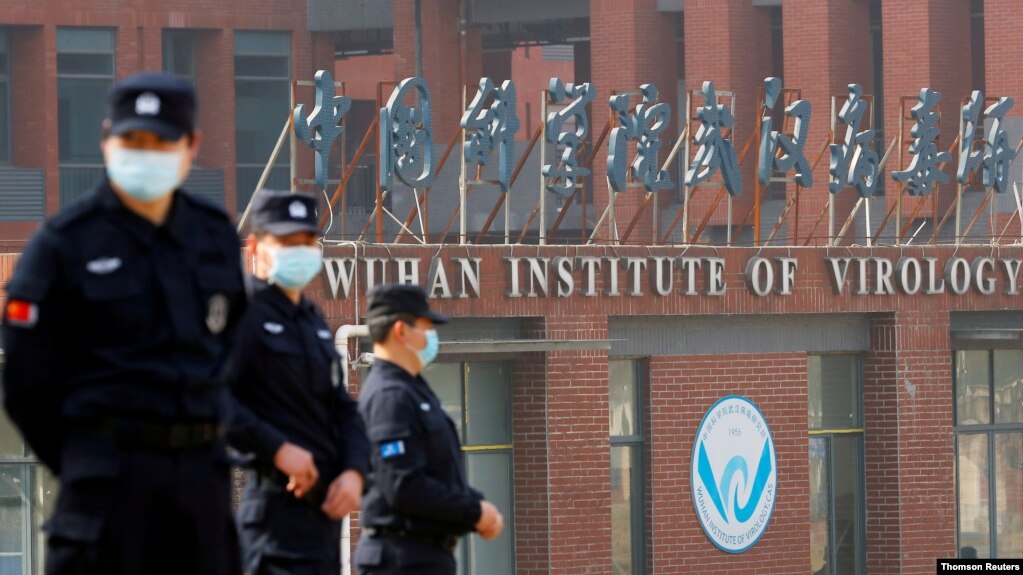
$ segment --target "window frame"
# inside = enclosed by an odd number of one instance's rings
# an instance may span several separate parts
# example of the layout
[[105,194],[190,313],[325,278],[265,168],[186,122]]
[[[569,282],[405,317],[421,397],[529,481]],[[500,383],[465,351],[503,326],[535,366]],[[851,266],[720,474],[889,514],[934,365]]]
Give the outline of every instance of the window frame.
[[[857,410],[858,427],[852,428],[808,428],[808,453],[810,439],[821,438],[825,440],[827,452],[828,514],[828,537],[826,565],[831,566],[837,565],[836,525],[834,523],[836,515],[834,443],[837,437],[855,437],[859,439],[858,446],[857,463],[860,473],[858,489],[860,504],[856,512],[858,527],[858,538],[859,544],[856,550],[862,567],[861,575],[865,575],[867,571],[866,488],[865,428],[864,415],[864,359],[861,352],[829,352],[827,353],[807,353],[807,362],[813,357],[842,356],[850,356],[855,357]],[[806,383],[809,389],[809,378]]]
[[[998,499],[996,457],[997,437],[1001,435],[1023,434],[1023,421],[1017,422],[998,423],[995,407],[995,352],[1020,349],[1012,345],[1000,345],[994,340],[973,339],[957,342],[952,352],[952,377],[951,394],[955,479],[956,511],[956,551],[958,556],[963,548],[961,538],[962,532],[961,519],[960,488],[961,484],[959,459],[960,453],[960,437],[965,435],[974,436],[980,435],[986,438],[987,489],[988,503],[988,558],[998,558]],[[988,374],[987,382],[989,423],[978,423],[960,424],[958,409],[958,377],[959,353],[968,351],[983,351],[987,354]]]
[[[194,86],[198,86],[198,30],[183,28],[163,28],[161,32],[162,36],[161,57],[161,66],[163,71],[174,74],[191,82]],[[190,73],[186,75],[177,72],[178,63],[174,56],[173,46],[177,45],[180,41],[187,44],[189,49],[188,53]]]
[[[246,158],[240,158],[239,145],[244,139],[238,137],[239,127],[239,111],[237,94],[239,83],[281,83],[287,87],[289,106],[289,110],[294,108],[294,98],[292,82],[294,71],[293,59],[294,55],[293,34],[287,30],[235,30],[231,54],[233,71],[233,84],[236,94],[235,103],[235,148],[236,160],[234,165],[236,194],[235,205],[239,213],[245,210],[255,190],[243,189],[239,184],[250,176],[265,169],[273,149],[274,142],[270,142],[267,156],[259,163],[248,162]],[[287,75],[279,76],[247,76],[237,75],[237,58],[249,56],[282,58],[287,62],[288,68]],[[272,36],[287,37],[288,54],[259,52],[239,48],[239,37],[245,38],[246,35],[267,37]],[[283,150],[270,167],[264,187],[279,187],[281,184],[270,184],[274,181],[286,182],[285,186],[290,189],[292,176],[291,158]],[[258,177],[254,180],[258,183]]]
[[[631,542],[633,575],[646,574],[648,566],[647,547],[651,538],[649,532],[652,527],[647,520],[648,496],[647,482],[648,478],[647,468],[649,459],[647,451],[648,445],[646,438],[648,426],[647,417],[648,413],[647,372],[646,358],[638,357],[609,357],[608,381],[610,387],[610,362],[631,362],[633,381],[636,388],[633,435],[611,435],[609,426],[609,455],[617,447],[633,448],[636,455],[635,466],[630,470],[631,498],[635,503],[630,506],[630,520],[633,524],[633,537]],[[609,417],[611,407],[609,397]]]
[[4,124],[6,131],[0,135],[5,143],[6,153],[0,155],[0,166],[8,166],[12,164],[13,152],[11,144],[13,129],[12,125],[13,119],[11,94],[10,43],[10,30],[5,27],[0,27],[0,60],[4,61],[6,65],[2,68],[6,72],[0,72],[0,91],[4,97],[7,104],[6,109],[1,111],[4,115]]
[[[36,499],[34,494],[40,482],[40,472],[46,472],[42,463],[34,457],[26,442],[22,439],[21,456],[0,455],[0,467],[21,467],[24,486],[22,496],[22,546],[21,550],[22,564],[22,573],[30,575],[42,575],[44,570],[44,552],[40,552],[46,537],[41,528],[43,518],[36,518],[41,509],[46,509]],[[0,384],[1,384],[5,360],[4,350],[0,346]],[[2,384],[0,385],[0,403],[3,398]]]
[[[509,361],[483,361],[462,361],[442,362],[442,364],[459,366],[459,375],[460,421],[455,422],[461,451],[463,468],[467,481],[469,477],[470,458],[477,454],[495,454],[508,456],[510,473],[509,482],[510,490],[508,496],[512,509],[503,510],[506,519],[505,530],[511,535],[512,555],[511,573],[516,573],[518,565],[515,552],[516,536],[514,528],[515,489],[514,420],[513,410],[514,392]],[[508,415],[509,443],[493,444],[468,444],[469,426],[469,382],[471,366],[482,363],[499,364],[507,369]],[[454,552],[459,565],[459,572],[468,575],[486,575],[472,572],[473,558],[478,542],[475,538],[462,538]]]
[[[61,109],[61,86],[64,80],[78,81],[83,80],[108,82],[107,89],[116,82],[117,66],[117,29],[109,27],[77,26],[57,26],[57,48],[56,56],[58,60],[57,78],[57,118],[58,132],[63,128]],[[105,173],[101,154],[99,150],[100,125],[106,114],[104,110],[104,115],[97,119],[95,135],[95,155],[87,157],[68,152],[71,157],[64,158],[63,145],[58,145],[57,150],[60,204],[63,206],[88,193],[95,181]],[[109,33],[111,51],[104,51],[83,49],[63,50],[59,48],[61,31],[85,30]],[[110,56],[110,74],[84,74],[60,72],[59,59],[61,54],[92,55]],[[76,178],[89,182],[78,189],[64,185],[65,170],[77,170],[83,171]],[[72,134],[62,134],[61,140],[73,141]]]

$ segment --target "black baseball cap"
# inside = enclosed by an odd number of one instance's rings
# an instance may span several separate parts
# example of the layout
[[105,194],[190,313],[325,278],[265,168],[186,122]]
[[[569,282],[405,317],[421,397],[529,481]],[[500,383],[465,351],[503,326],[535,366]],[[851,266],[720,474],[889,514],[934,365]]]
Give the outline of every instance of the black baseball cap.
[[403,314],[430,319],[434,324],[445,324],[450,319],[446,316],[430,310],[425,290],[418,285],[404,284],[384,284],[373,287],[369,292],[367,319]]
[[252,231],[262,231],[275,236],[283,236],[298,232],[311,232],[315,234],[319,232],[317,217],[318,198],[314,194],[303,192],[296,192],[262,189],[255,194],[252,200]]
[[110,133],[115,136],[138,130],[154,132],[163,139],[176,140],[194,132],[196,101],[195,91],[191,83],[175,75],[167,73],[141,72],[128,77],[114,84],[109,93],[109,107]]

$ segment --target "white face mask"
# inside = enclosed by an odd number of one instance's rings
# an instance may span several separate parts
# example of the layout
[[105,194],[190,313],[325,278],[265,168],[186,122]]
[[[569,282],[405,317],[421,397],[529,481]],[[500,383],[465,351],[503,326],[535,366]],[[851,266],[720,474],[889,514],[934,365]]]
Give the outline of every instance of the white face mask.
[[186,151],[178,151],[168,152],[119,148],[112,148],[107,151],[107,173],[110,179],[118,188],[131,197],[144,202],[153,201],[171,192],[179,186],[182,180],[180,173],[181,166],[186,157]]
[[270,256],[271,265],[267,275],[270,282],[289,289],[301,290],[311,281],[322,268],[322,252],[320,246],[290,246],[284,247],[264,248]]

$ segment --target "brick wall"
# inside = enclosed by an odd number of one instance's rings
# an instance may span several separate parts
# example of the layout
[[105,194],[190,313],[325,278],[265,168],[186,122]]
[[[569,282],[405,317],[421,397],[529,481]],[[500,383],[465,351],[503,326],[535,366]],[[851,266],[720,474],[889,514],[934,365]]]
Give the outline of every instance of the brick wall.
[[[848,93],[848,84],[857,83],[863,86],[865,96],[871,93],[871,76],[869,14],[869,4],[850,2],[846,0],[792,0],[783,4],[784,88],[801,89],[801,98],[811,103],[813,115],[804,152],[809,162],[817,161],[813,188],[801,189],[798,214],[793,206],[786,219],[788,238],[826,238],[828,234],[827,218],[823,219],[811,235],[811,231],[831,195],[828,190],[830,153],[825,147],[830,132],[832,96],[839,96],[834,113],[839,113]],[[853,189],[846,189],[835,197],[836,234],[859,196]],[[788,185],[788,201],[794,201],[796,190],[794,185]],[[864,119],[861,130],[870,127],[869,113]],[[846,131],[840,130],[836,136],[841,142]],[[774,222],[764,222],[773,226]]]
[[1018,103],[1023,97],[1023,64],[1018,56],[1023,50],[1023,40],[1014,25],[1019,19],[1019,4],[1010,0],[985,0],[984,5],[985,81],[985,95],[997,96],[1012,95],[1017,101],[1017,106],[1009,114],[1017,117],[1023,114]]
[[[226,207],[233,211],[235,204],[233,30],[279,30],[292,32],[293,77],[311,80],[316,66],[331,66],[332,44],[328,37],[308,33],[304,6],[275,0],[258,0],[251,2],[222,2],[210,0],[173,0],[157,3],[145,3],[132,0],[97,0],[87,5],[57,0],[43,0],[29,3],[12,0],[0,0],[0,26],[11,26],[12,114],[12,162],[14,166],[45,169],[46,213],[52,215],[60,208],[57,112],[56,30],[63,26],[107,27],[116,29],[116,74],[120,78],[142,69],[162,68],[162,37],[164,28],[199,29],[198,79],[200,102],[199,128],[207,135],[199,164],[205,168],[218,168],[224,171]],[[17,250],[39,222],[0,223],[0,246]],[[311,172],[312,153],[299,153],[299,170]],[[99,142],[99,128],[97,124],[97,147]]]
[[512,384],[514,486],[514,521],[516,574],[521,575],[544,575],[548,573],[550,542],[548,482],[547,436],[544,358],[542,354],[525,354],[519,360],[512,362]]
[[953,420],[950,387],[952,379],[949,315],[936,310],[896,311],[895,316],[896,358],[894,386],[898,395],[898,432],[900,513],[902,556],[902,574],[933,574],[935,557],[954,556],[956,549],[956,511],[954,450],[952,428]]
[[[757,107],[757,95],[764,78],[771,75],[772,61],[770,15],[767,9],[755,7],[743,0],[696,0],[685,4],[684,24],[687,46],[685,50],[685,85],[687,90],[700,90],[704,81],[712,81],[717,91],[734,91],[737,97],[735,114],[736,120],[733,141],[737,155],[751,136],[760,113]],[[751,205],[754,194],[754,166],[753,157],[757,151],[754,143],[742,164],[744,195],[734,200],[734,223],[738,223]],[[713,188],[698,188],[691,207],[690,227],[695,228],[709,209],[718,190]],[[711,224],[723,224],[726,220],[726,211],[723,201],[714,212]],[[694,99],[693,109],[704,104],[701,96]],[[694,131],[700,126],[697,120],[693,125]]]
[[[908,0],[904,2],[882,2],[885,85],[885,133],[889,141],[899,134],[900,119],[899,114],[900,97],[907,96],[914,97],[906,106],[907,112],[916,102],[922,88],[928,87],[941,93],[939,108],[943,111],[940,127],[939,149],[947,151],[958,134],[958,118],[961,98],[969,95],[971,86],[970,3],[956,0]],[[938,208],[942,214],[954,195],[954,186],[946,185],[939,190]],[[904,198],[902,208],[904,217],[908,217],[920,201],[916,198]],[[928,198],[919,211],[919,218],[933,215],[932,200]],[[888,207],[895,201],[898,187],[894,181],[889,181]],[[889,171],[901,169],[896,148],[888,165]],[[911,120],[906,123],[905,138],[910,139]],[[950,164],[945,171],[953,175],[956,169]],[[906,153],[903,165],[908,166],[910,156]]]
[[867,510],[867,569],[869,573],[888,574],[900,574],[901,564],[899,470],[899,456],[898,397],[896,367],[896,327],[894,314],[878,314],[871,318],[871,351],[865,355],[863,365],[863,406],[865,437],[866,506]]
[[[422,54],[423,74],[431,91],[431,108],[434,142],[445,146],[455,132],[461,115],[462,87],[466,82],[461,76],[460,39],[458,31],[459,5],[458,0],[437,0],[436,2],[424,3],[422,11]],[[393,11],[395,68],[394,81],[399,82],[403,79],[415,75],[414,20],[414,0],[393,0]],[[468,53],[479,59],[478,51]],[[476,80],[468,83],[475,84],[479,80],[476,74]],[[467,74],[467,79],[474,76]]]
[[[677,25],[674,14],[657,12],[657,0],[590,0],[590,39],[592,80],[598,91],[592,107],[591,128],[594,143],[609,123],[608,101],[613,93],[638,90],[642,84],[655,84],[659,91],[659,101],[667,103],[676,113],[677,53],[675,49]],[[606,139],[604,144],[596,153],[592,167],[592,190],[595,212],[594,223],[608,204]],[[633,219],[646,193],[641,187],[617,194],[615,202],[619,229],[622,234]],[[630,242],[645,243],[652,239],[652,210],[648,207],[640,216]],[[660,135],[662,146],[659,163],[668,156],[676,132],[673,120]],[[636,149],[632,144],[629,159],[630,165]],[[672,196],[664,192],[663,197],[667,202]],[[610,128],[618,127],[616,117]],[[599,237],[607,238],[606,232],[599,232]]]
[[[650,440],[654,534],[653,568],[656,573],[713,573],[736,572],[769,574],[806,572],[810,554],[808,493],[809,489],[807,423],[806,354],[789,354],[737,354],[651,358],[649,387],[651,411]],[[692,499],[690,478],[691,452],[696,430],[704,414],[719,398],[731,394],[745,395],[758,406],[772,432],[776,449],[778,492],[770,524],[759,541],[748,551],[738,555],[726,553],[715,547],[702,531]]]
[[[549,572],[553,575],[611,575],[610,531],[610,448],[608,432],[608,375],[606,351],[560,351],[547,353],[546,370],[550,520],[550,553]],[[570,316],[548,319],[546,337],[550,339],[607,339],[606,317]]]

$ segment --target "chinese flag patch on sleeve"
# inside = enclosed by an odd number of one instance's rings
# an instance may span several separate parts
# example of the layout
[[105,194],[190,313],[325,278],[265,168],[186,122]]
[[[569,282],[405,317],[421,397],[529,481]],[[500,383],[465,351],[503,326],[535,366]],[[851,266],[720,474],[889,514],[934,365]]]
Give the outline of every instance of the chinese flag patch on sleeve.
[[7,323],[14,326],[25,327],[33,327],[36,323],[38,319],[38,305],[27,301],[12,299],[7,302],[5,315]]

